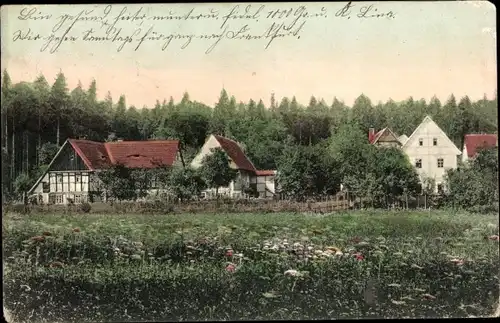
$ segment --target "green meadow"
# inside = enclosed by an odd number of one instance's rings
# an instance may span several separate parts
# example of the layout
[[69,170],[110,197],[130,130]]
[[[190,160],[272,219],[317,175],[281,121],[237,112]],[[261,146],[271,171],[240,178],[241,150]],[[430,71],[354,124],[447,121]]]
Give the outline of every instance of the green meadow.
[[4,305],[15,321],[46,322],[66,321],[97,322],[105,321],[202,320],[320,319],[393,317],[398,318],[488,316],[493,313],[499,298],[498,215],[479,215],[438,211],[406,212],[362,211],[353,213],[320,215],[292,213],[244,214],[103,215],[96,214],[74,215],[22,215],[10,213],[3,216],[2,239],[4,258]]

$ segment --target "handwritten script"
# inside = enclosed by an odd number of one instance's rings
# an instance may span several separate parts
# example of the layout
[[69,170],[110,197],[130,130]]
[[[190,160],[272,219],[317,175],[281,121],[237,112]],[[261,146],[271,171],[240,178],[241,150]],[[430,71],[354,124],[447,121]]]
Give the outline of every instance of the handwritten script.
[[[324,7],[311,9],[306,5],[283,3],[279,8],[255,4],[239,4],[223,9],[216,9],[205,6],[193,7],[175,11],[171,10],[161,14],[154,11],[152,7],[131,7],[124,5],[95,6],[91,9],[79,10],[72,14],[59,12],[55,15],[44,8],[26,7],[21,8],[16,18],[27,26],[14,31],[12,36],[14,42],[40,42],[40,52],[56,53],[61,46],[77,42],[89,44],[107,43],[116,44],[116,51],[132,50],[137,51],[147,43],[153,43],[159,50],[164,51],[175,46],[180,49],[185,49],[196,41],[204,41],[208,44],[204,54],[210,54],[221,42],[241,40],[252,41],[263,40],[265,50],[270,47],[277,39],[290,38],[300,39],[310,20],[321,20],[326,24],[332,19],[393,19],[397,16],[393,11],[382,12],[373,5],[355,5],[350,2],[344,5],[339,4],[337,9],[330,12]],[[40,23],[48,24],[50,32],[42,33],[33,26]],[[204,28],[209,25],[215,28]]]

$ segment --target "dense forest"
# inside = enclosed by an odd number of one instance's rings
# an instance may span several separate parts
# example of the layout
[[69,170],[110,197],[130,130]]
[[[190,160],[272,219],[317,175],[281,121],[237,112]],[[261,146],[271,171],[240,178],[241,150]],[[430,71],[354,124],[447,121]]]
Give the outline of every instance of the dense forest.
[[185,157],[188,161],[203,144],[209,134],[219,134],[236,140],[243,144],[245,151],[258,169],[277,169],[280,158],[294,155],[293,148],[322,147],[346,125],[366,136],[369,128],[381,129],[388,126],[398,135],[410,135],[426,115],[430,115],[457,145],[461,149],[465,133],[497,133],[497,95],[492,99],[484,98],[474,102],[467,96],[457,99],[453,94],[443,103],[435,97],[428,102],[410,97],[402,102],[389,101],[375,103],[361,93],[351,108],[335,97],[335,89],[331,89],[333,101],[329,104],[312,96],[306,106],[298,102],[295,97],[277,99],[271,94],[269,100],[241,102],[222,89],[217,103],[212,107],[196,101],[185,92],[180,102],[175,102],[171,96],[169,100],[157,100],[155,107],[143,107],[127,106],[125,94],[114,100],[108,91],[104,100],[97,100],[97,81],[93,80],[86,88],[81,84],[70,91],[64,75],[61,71],[52,84],[42,75],[32,82],[12,83],[8,73],[5,69],[2,76],[1,106],[2,146],[2,181],[4,190],[13,191],[15,179],[22,174],[37,175],[43,165],[47,165],[67,138],[85,139],[97,141],[164,139],[181,139]]

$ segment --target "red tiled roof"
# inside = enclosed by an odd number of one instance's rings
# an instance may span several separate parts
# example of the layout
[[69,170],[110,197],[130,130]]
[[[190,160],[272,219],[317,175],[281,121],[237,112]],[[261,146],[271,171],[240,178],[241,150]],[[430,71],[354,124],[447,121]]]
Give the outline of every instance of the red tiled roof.
[[232,140],[218,135],[213,135],[217,140],[222,148],[236,165],[240,169],[246,170],[254,172],[256,171],[255,167],[242,150],[238,143]]
[[383,133],[385,129],[385,128],[381,130],[380,131],[373,135],[369,134],[369,141],[370,143],[374,143]]
[[469,158],[473,158],[477,153],[480,148],[491,148],[497,146],[497,134],[466,134],[464,140],[464,144],[467,150],[467,154]]
[[90,170],[105,168],[119,163],[129,168],[154,168],[163,165],[171,166],[174,162],[179,151],[179,141],[175,140],[128,141],[112,142],[103,143],[84,140],[80,140],[68,139],[69,142]]
[[86,166],[91,170],[104,168],[109,166],[111,163],[108,153],[104,145],[104,143],[85,140],[68,139],[68,141],[75,151],[82,159]]
[[276,171],[274,170],[256,170],[255,172],[257,176],[274,176]]
[[385,132],[388,132],[392,133],[396,140],[399,142],[398,138],[396,136],[390,129],[391,128],[385,128],[383,129],[374,134],[369,133],[369,142],[372,144],[376,143]]

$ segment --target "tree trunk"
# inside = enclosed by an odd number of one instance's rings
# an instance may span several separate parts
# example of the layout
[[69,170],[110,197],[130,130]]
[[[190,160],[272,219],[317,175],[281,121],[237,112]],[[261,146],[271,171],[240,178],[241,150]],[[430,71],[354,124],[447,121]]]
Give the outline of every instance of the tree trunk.
[[5,130],[4,128],[5,134],[4,132],[5,140],[5,144],[4,142],[6,151],[8,154],[8,115],[6,111],[5,116]]
[[[8,127],[8,115],[6,110],[5,119],[5,153],[8,157],[9,150],[9,146]],[[11,174],[9,174],[9,170],[7,168],[5,169],[6,175],[6,176],[5,180],[7,184],[6,186],[7,190],[10,190],[10,186],[12,182]]]
[[56,138],[56,143],[59,148],[60,136],[60,118],[58,115],[57,119],[57,123]]
[[12,190],[12,185],[15,178],[15,138],[15,132],[14,121],[13,119],[13,124],[12,131],[13,129],[12,140],[12,147],[11,166],[11,188]]
[[41,117],[39,113],[38,120],[38,140],[36,156],[36,160],[37,166],[40,166],[40,161],[39,154],[41,147]]
[[26,133],[26,173],[30,172],[29,171],[29,133]]
[[24,212],[27,213],[28,209],[28,200],[27,191],[24,191],[23,194],[23,200],[24,208]]

